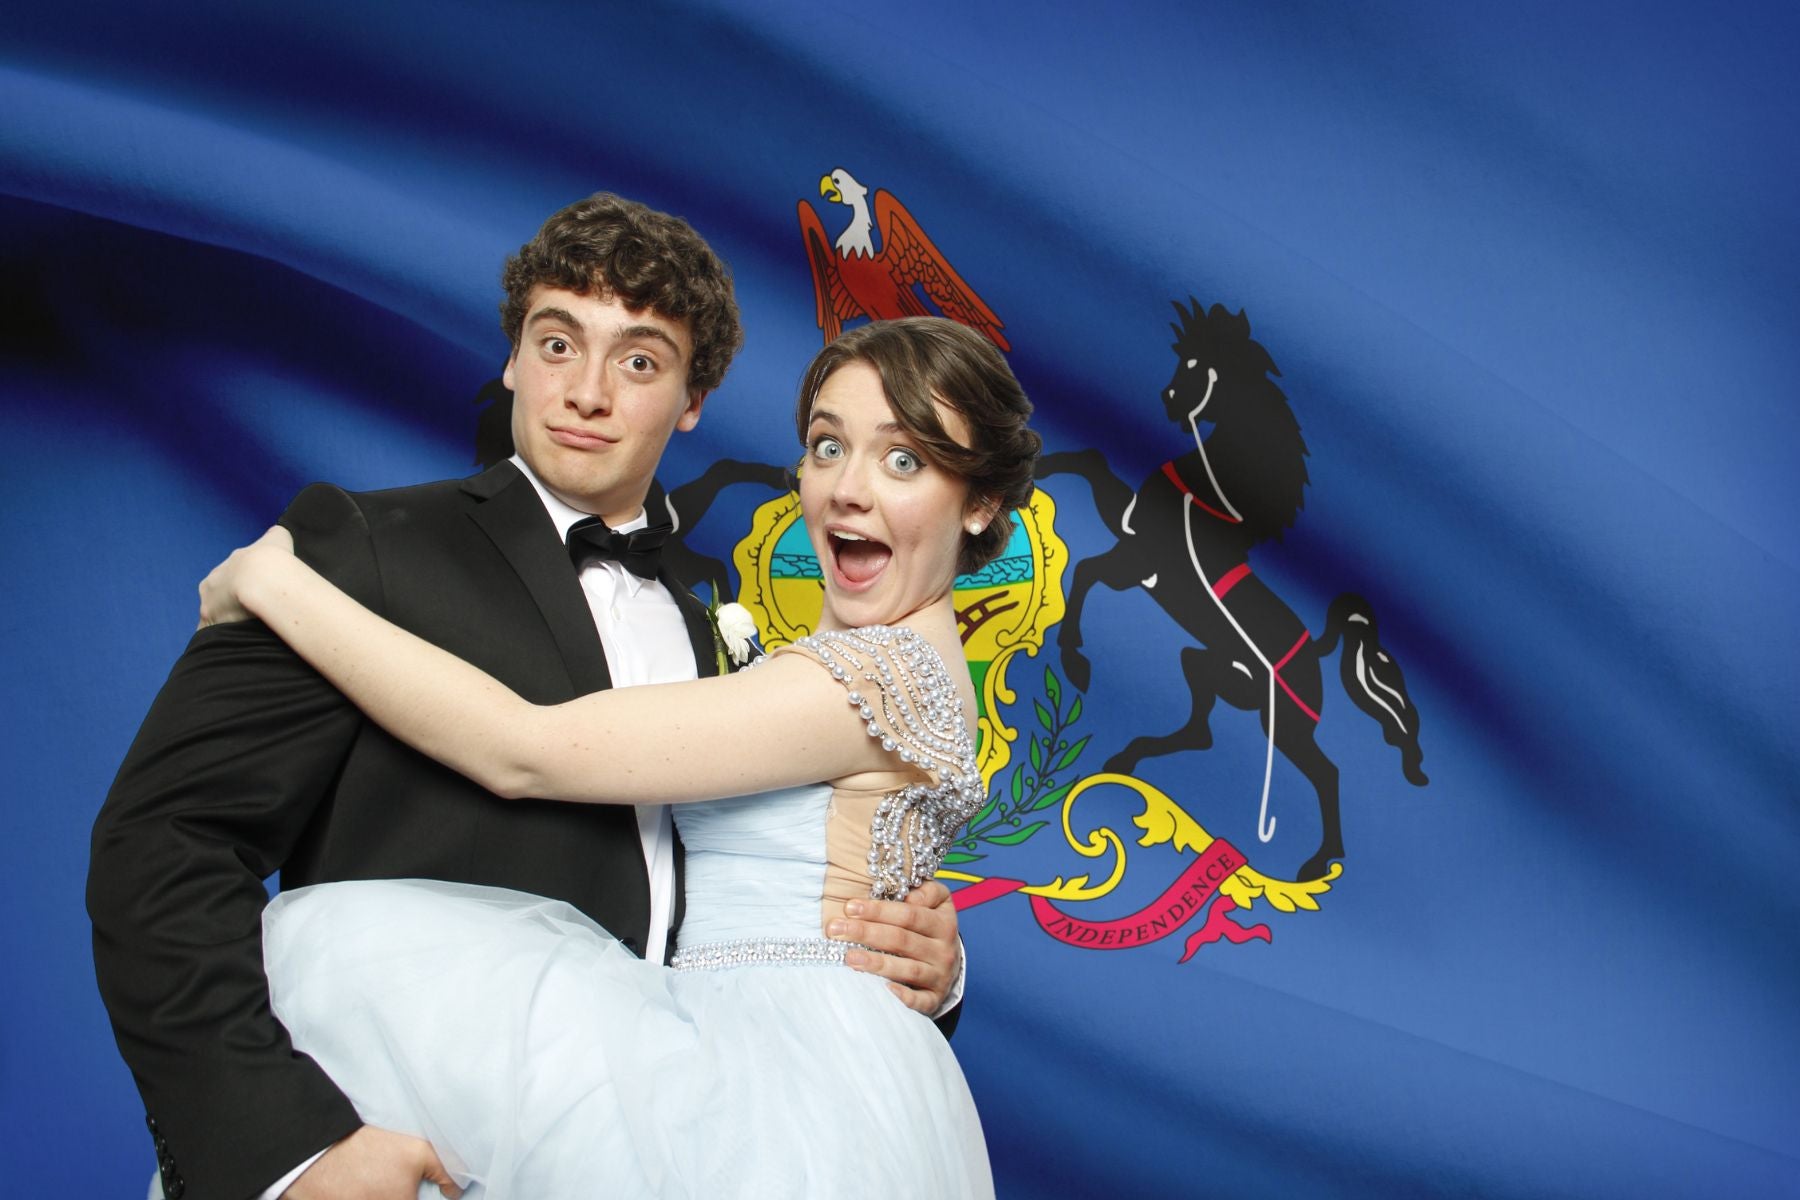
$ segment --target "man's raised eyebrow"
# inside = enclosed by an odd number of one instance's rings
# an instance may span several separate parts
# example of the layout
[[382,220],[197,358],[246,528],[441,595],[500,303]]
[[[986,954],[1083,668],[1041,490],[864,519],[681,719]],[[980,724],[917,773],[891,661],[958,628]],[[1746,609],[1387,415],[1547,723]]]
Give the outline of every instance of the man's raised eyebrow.
[[625,340],[648,337],[666,344],[679,361],[682,356],[680,346],[670,334],[658,326],[647,324],[636,324],[621,328],[618,332],[618,340]]
[[524,324],[529,326],[546,321],[557,321],[568,325],[577,331],[585,331],[583,324],[568,310],[555,306],[546,306],[537,310],[528,316]]

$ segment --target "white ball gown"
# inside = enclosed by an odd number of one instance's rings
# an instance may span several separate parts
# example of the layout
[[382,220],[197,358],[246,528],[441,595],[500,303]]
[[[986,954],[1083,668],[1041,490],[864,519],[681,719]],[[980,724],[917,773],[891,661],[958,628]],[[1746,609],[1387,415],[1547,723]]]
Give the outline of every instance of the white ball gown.
[[843,945],[820,938],[822,896],[899,894],[933,874],[951,835],[979,802],[980,787],[960,706],[935,650],[909,631],[876,627],[807,639],[793,647],[832,673],[913,782],[880,795],[815,785],[674,810],[686,855],[686,910],[674,969],[641,961],[571,905],[517,892],[421,880],[328,883],[281,894],[265,914],[265,958],[275,1010],[294,1039],[346,1092],[367,1124],[426,1136],[474,1200],[548,1200],[592,1196],[701,1197],[992,1196],[992,1185],[977,1113],[949,1046],[927,1018],[904,1007],[880,979],[843,966]]

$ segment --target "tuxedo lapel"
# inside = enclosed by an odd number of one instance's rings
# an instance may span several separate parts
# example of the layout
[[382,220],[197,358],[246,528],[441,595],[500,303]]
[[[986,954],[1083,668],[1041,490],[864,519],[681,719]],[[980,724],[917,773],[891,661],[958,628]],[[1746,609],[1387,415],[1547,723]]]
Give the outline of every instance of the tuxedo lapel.
[[659,576],[659,580],[674,598],[681,612],[689,637],[699,677],[704,678],[719,675],[718,653],[713,623],[704,605],[677,579],[665,569]]
[[554,526],[535,489],[511,463],[503,463],[465,482],[464,490],[479,500],[469,514],[505,559],[531,595],[557,645],[576,696],[611,687],[610,673],[593,619],[563,543],[557,539]]

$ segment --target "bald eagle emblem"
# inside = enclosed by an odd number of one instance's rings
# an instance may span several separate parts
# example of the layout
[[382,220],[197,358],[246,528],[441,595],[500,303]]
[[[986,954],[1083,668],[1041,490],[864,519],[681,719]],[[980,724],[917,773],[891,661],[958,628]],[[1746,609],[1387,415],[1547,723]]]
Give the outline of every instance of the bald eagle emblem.
[[[913,316],[942,315],[978,330],[1002,350],[1010,350],[1003,324],[990,307],[961,277],[907,209],[888,190],[875,190],[872,215],[868,188],[840,167],[819,179],[820,197],[851,209],[849,224],[832,240],[820,216],[806,199],[798,202],[798,218],[814,281],[817,323],[825,343],[833,342],[848,321],[863,318],[877,320]],[[881,244],[878,251],[874,239],[878,228]]]

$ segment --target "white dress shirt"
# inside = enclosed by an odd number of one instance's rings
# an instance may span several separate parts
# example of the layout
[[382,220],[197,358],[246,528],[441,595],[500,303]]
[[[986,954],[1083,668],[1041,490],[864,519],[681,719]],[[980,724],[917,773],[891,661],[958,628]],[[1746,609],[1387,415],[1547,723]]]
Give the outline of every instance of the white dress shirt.
[[[697,679],[694,653],[682,613],[671,593],[657,580],[644,580],[612,559],[592,559],[580,573],[580,581],[602,643],[613,688]],[[640,805],[635,807],[651,888],[651,916],[644,952],[646,961],[661,962],[665,954],[674,896],[673,829],[668,805]],[[549,492],[517,454],[511,460],[535,487],[562,540],[566,540],[569,527],[590,515],[574,509]],[[631,532],[649,525],[647,514],[641,511],[635,518],[615,527],[620,532]]]

